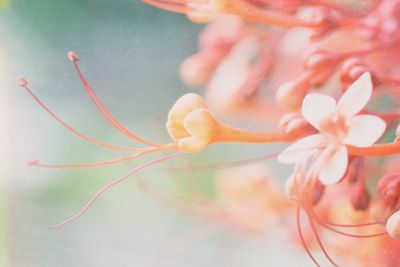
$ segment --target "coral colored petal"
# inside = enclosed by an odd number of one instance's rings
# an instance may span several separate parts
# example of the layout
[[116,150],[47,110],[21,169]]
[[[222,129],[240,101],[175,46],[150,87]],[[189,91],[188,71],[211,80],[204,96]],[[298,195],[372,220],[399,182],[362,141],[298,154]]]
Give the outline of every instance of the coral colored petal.
[[376,116],[370,115],[360,115],[356,116],[350,120],[348,133],[346,137],[343,141],[344,144],[347,144],[360,147],[367,147],[372,145],[381,137],[384,132],[386,127],[386,123],[380,118]]
[[334,154],[326,161],[321,170],[319,173],[319,180],[325,185],[332,185],[340,181],[343,177],[346,171],[348,163],[348,155],[347,150],[345,146],[340,146]]
[[323,94],[311,93],[306,96],[303,101],[302,108],[302,114],[305,120],[306,120],[313,126],[320,131],[320,124],[331,116],[335,113],[336,105],[336,101],[331,97]]
[[318,147],[324,144],[327,139],[323,135],[319,134],[314,134],[316,135],[311,135],[301,139],[293,144],[287,148],[281,153],[277,156],[278,161],[282,163],[291,164],[299,162],[305,159],[311,155],[313,151],[313,149]]
[[368,102],[371,97],[372,93],[372,84],[370,72],[366,72],[357,79],[347,90],[342,96],[337,105],[337,112],[347,118],[350,118],[356,114],[361,111]]

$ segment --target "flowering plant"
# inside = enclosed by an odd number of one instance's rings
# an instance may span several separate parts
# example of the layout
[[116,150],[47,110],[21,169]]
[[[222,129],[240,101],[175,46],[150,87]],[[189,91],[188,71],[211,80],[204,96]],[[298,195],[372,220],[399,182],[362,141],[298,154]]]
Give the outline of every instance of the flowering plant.
[[[293,174],[287,179],[285,186],[286,195],[294,204],[290,205],[272,181],[265,182],[265,172],[255,167],[256,171],[242,170],[235,173],[223,173],[216,177],[219,196],[219,211],[236,224],[257,231],[271,223],[265,216],[265,212],[284,217],[293,205],[296,210],[296,227],[301,244],[315,264],[320,265],[309,247],[315,241],[331,265],[338,266],[325,248],[321,233],[327,231],[337,234],[337,238],[326,242],[340,256],[342,238],[368,239],[370,251],[355,251],[352,256],[359,259],[376,248],[391,252],[378,254],[375,262],[384,262],[384,266],[394,266],[399,263],[400,239],[400,171],[389,166],[399,162],[394,158],[387,158],[400,152],[400,132],[396,126],[399,115],[396,108],[385,114],[376,108],[381,96],[389,93],[397,104],[399,83],[397,58],[400,41],[400,2],[395,0],[378,0],[367,3],[358,10],[353,7],[331,1],[299,0],[282,1],[260,0],[141,0],[149,5],[175,12],[183,13],[194,23],[208,23],[200,37],[200,51],[183,61],[180,72],[182,78],[188,85],[206,88],[203,95],[189,93],[176,100],[166,119],[166,129],[172,141],[166,144],[150,141],[130,131],[114,116],[92,89],[78,65],[79,57],[72,51],[68,55],[87,94],[99,112],[110,125],[122,134],[141,144],[139,147],[126,147],[107,144],[83,134],[65,122],[45,105],[31,90],[25,77],[20,79],[20,84],[58,122],[79,137],[97,146],[130,154],[121,158],[87,164],[61,165],[47,165],[37,161],[29,162],[32,166],[63,169],[105,166],[136,159],[142,155],[170,151],[168,155],[139,166],[124,176],[103,187],[75,216],[53,227],[60,227],[74,220],[84,213],[101,194],[144,168],[187,153],[199,153],[211,145],[224,142],[249,143],[271,143],[284,142],[292,144],[276,156],[279,162],[295,165]],[[271,129],[256,131],[233,127],[222,121],[222,117],[237,118],[251,113],[274,125]],[[300,215],[302,211],[309,220],[310,230],[316,240],[306,240]],[[373,177],[366,170],[375,166],[370,157],[381,159],[377,177]],[[341,214],[340,209],[350,209],[349,214]],[[377,144],[382,137],[390,142]],[[391,129],[395,129],[395,139],[391,135]],[[235,178],[230,181],[226,176]]]

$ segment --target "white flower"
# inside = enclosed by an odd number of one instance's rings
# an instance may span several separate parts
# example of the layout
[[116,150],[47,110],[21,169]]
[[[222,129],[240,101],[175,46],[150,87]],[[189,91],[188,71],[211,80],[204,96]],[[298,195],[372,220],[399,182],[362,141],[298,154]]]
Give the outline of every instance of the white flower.
[[323,184],[328,185],[335,184],[341,180],[347,168],[348,160],[348,155],[346,145],[362,147],[372,146],[382,135],[386,127],[385,123],[381,118],[371,115],[357,115],[364,107],[372,96],[372,84],[370,74],[367,72],[355,81],[337,102],[331,97],[326,95],[314,93],[309,94],[304,98],[302,106],[302,114],[305,120],[317,129],[320,133],[303,138],[287,148],[278,156],[278,160],[283,163],[292,164],[297,164],[308,160],[311,156],[315,157],[313,163],[319,165],[310,168]]

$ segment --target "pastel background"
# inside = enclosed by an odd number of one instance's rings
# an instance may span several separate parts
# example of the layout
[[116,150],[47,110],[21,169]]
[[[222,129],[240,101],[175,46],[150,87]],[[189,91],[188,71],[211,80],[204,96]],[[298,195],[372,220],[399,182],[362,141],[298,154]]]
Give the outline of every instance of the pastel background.
[[[80,219],[61,229],[50,231],[48,227],[63,220],[77,212],[102,185],[125,174],[140,162],[146,162],[150,157],[112,167],[84,170],[47,170],[28,167],[26,162],[35,158],[47,163],[85,163],[119,157],[118,153],[108,151],[86,143],[64,129],[38,106],[16,82],[19,76],[27,77],[33,90],[55,112],[84,133],[110,143],[123,145],[131,142],[120,135],[100,117],[88,99],[66,55],[71,49],[80,55],[81,68],[100,97],[119,119],[129,128],[143,136],[157,140],[167,140],[164,123],[169,108],[179,96],[191,90],[179,80],[178,71],[180,62],[197,49],[197,36],[202,27],[191,23],[182,16],[154,9],[137,1],[119,0],[42,0],[38,1],[18,0],[0,2],[0,116],[2,124],[0,139],[1,146],[0,195],[0,266],[306,266],[310,263],[305,252],[291,242],[282,229],[273,229],[253,236],[234,228],[194,214],[186,214],[141,191],[137,184],[139,178],[150,182],[158,192],[176,190],[176,179],[183,181],[181,190],[185,190],[188,181],[196,179],[212,200],[213,194],[212,171],[171,173],[161,169],[172,164],[188,163],[205,163],[240,159],[269,153],[266,147],[228,145],[213,147],[199,155],[186,157],[143,172],[109,191]],[[283,182],[289,170],[276,169],[277,163],[273,159],[270,163]],[[256,127],[249,118],[248,127]]]

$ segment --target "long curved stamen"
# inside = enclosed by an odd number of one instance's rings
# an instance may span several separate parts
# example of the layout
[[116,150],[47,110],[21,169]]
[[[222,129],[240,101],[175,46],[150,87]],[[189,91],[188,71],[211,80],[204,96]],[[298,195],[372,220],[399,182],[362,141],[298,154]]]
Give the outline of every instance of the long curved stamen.
[[175,153],[168,155],[159,159],[154,160],[139,166],[124,176],[118,179],[117,179],[100,189],[89,201],[77,214],[63,222],[59,224],[53,226],[48,229],[55,229],[63,226],[73,221],[79,217],[86,211],[90,208],[97,199],[100,196],[106,191],[116,185],[124,181],[131,176],[143,169],[147,167],[176,157],[180,153]]
[[301,242],[303,247],[304,248],[311,259],[315,264],[315,265],[319,267],[320,266],[319,264],[314,257],[305,242],[301,227],[300,214],[300,206],[298,205],[296,209],[296,221],[297,229],[300,239]]
[[354,238],[368,238],[381,237],[387,235],[387,232],[381,232],[376,234],[364,235],[360,235],[352,234],[340,231],[331,227],[327,225],[322,222],[317,221],[318,225],[319,224],[326,229],[341,235]]
[[78,65],[78,57],[74,52],[69,52],[69,58],[72,62],[85,90],[97,109],[110,124],[112,126],[120,132],[130,138],[141,143],[152,146],[159,146],[162,144],[157,144],[149,141],[138,136],[130,131],[118,121],[106,107],[88,83],[85,78],[80,69]]
[[276,153],[272,153],[265,155],[257,157],[250,158],[242,160],[230,161],[221,162],[206,164],[199,165],[183,166],[174,167],[168,168],[163,169],[169,171],[182,170],[194,170],[198,171],[198,170],[219,169],[232,168],[243,165],[249,164],[260,161],[274,158],[282,152],[274,152]]
[[[387,231],[374,234],[364,235],[360,235],[348,233],[338,230],[334,228],[316,215],[314,211],[313,206],[311,203],[311,195],[304,195],[300,194],[300,190],[297,189],[297,193],[295,194],[299,197],[298,202],[303,204],[300,204],[307,214],[313,218],[320,226],[326,229],[341,235],[354,238],[366,238],[381,237],[385,235],[387,235]],[[298,185],[297,178],[296,180],[296,184]],[[295,187],[298,188],[298,186]]]
[[[243,165],[249,164],[260,161],[272,159],[277,157],[283,151],[278,151],[280,152],[272,152],[268,154],[260,156],[239,160],[220,162],[200,165],[182,166],[165,168],[164,170],[168,171],[183,170],[198,170],[219,169],[232,168]],[[305,149],[296,149],[291,151],[292,153],[302,151],[309,150],[309,148]],[[316,149],[320,148],[319,146],[314,148]]]
[[169,11],[185,14],[191,11],[192,9],[190,5],[191,4],[205,4],[210,1],[208,0],[140,0],[143,2],[147,4],[164,10]]
[[335,227],[348,228],[366,227],[369,226],[382,225],[385,223],[383,222],[372,222],[357,224],[340,224],[336,223],[328,222],[325,221],[324,223],[328,224]]
[[140,0],[143,2],[149,5],[168,11],[185,14],[189,11],[188,7],[183,3],[182,4],[180,3],[165,1],[149,0]]
[[128,156],[116,159],[110,160],[91,163],[85,164],[77,164],[57,165],[53,165],[43,164],[38,161],[34,161],[29,164],[32,166],[50,169],[83,169],[94,168],[104,166],[108,166],[113,165],[119,163],[130,161],[147,154],[158,151],[165,150],[164,148],[151,148],[146,151],[139,152],[135,154]]
[[354,238],[367,238],[380,237],[386,235],[387,235],[387,231],[374,234],[363,235],[353,234],[341,231],[334,228],[323,220],[318,217],[310,206],[308,209],[305,205],[303,208],[305,209],[308,215],[313,217],[315,221],[316,222],[322,227],[326,229],[341,235]]
[[40,106],[58,122],[64,127],[79,137],[88,142],[93,144],[107,149],[119,151],[134,152],[142,151],[144,149],[137,148],[125,147],[110,145],[99,141],[85,135],[78,131],[74,128],[65,122],[58,116],[47,107],[33,92],[28,85],[28,81],[24,78],[20,78],[20,84],[32,97]]
[[329,255],[326,250],[322,243],[321,239],[319,235],[312,219],[309,215],[307,216],[312,230],[319,246],[321,250],[325,256],[330,262],[333,266],[337,267],[338,266]]

